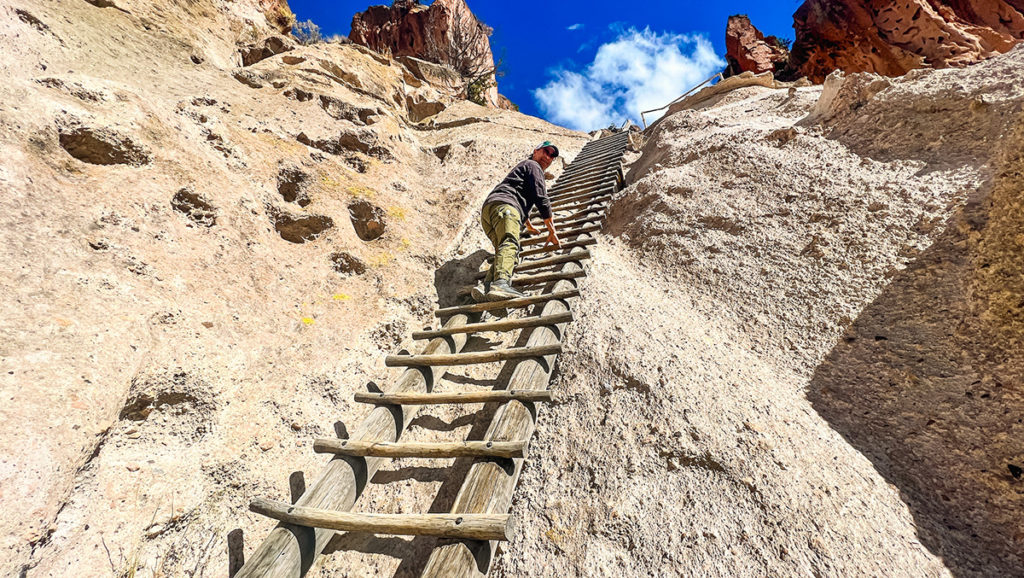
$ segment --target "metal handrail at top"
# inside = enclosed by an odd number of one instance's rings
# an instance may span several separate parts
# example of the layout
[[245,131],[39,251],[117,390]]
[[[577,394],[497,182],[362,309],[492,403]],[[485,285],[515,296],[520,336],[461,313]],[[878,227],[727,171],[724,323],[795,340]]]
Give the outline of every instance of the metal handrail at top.
[[644,125],[644,129],[645,131],[648,127],[645,116],[645,114],[665,109],[680,101],[705,85],[717,79],[723,79],[723,71],[718,73],[695,86],[671,102],[661,107],[641,112],[642,121]]

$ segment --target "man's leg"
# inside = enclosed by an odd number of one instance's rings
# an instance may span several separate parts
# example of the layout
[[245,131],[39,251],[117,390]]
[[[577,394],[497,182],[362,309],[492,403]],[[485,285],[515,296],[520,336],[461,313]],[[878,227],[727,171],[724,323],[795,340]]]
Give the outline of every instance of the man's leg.
[[[480,221],[484,232],[487,237],[492,243],[495,254],[500,243],[500,239],[496,241],[496,237],[492,218],[492,208],[496,205],[485,205],[481,211]],[[471,291],[471,295],[474,300],[478,302],[486,301],[486,294],[489,290],[494,274],[494,262],[488,270],[481,285],[474,286]]]
[[491,227],[489,236],[495,247],[495,254],[490,273],[490,286],[487,296],[487,300],[502,300],[522,296],[522,293],[512,289],[510,283],[520,250],[520,236],[521,224],[519,211],[510,205],[502,204],[488,205],[489,213],[489,223]]

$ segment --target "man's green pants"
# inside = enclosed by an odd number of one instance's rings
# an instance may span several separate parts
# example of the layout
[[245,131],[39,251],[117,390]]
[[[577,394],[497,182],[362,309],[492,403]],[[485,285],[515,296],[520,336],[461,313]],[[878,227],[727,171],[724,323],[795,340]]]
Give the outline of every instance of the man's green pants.
[[520,249],[520,239],[521,221],[519,211],[513,206],[502,203],[492,203],[484,206],[482,210],[481,221],[485,233],[494,246],[495,257],[491,267],[484,280],[487,285],[496,280],[510,281]]

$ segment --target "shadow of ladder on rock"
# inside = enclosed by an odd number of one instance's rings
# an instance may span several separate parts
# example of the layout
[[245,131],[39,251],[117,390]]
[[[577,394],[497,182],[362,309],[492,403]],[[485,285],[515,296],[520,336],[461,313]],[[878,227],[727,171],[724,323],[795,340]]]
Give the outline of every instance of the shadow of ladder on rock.
[[[438,536],[454,539],[433,548],[421,575],[433,577],[487,575],[498,543],[511,539],[512,525],[508,512],[537,417],[535,404],[553,401],[548,386],[566,327],[572,319],[570,303],[580,295],[573,280],[586,276],[582,263],[591,256],[586,247],[596,243],[611,197],[622,185],[622,157],[630,141],[627,131],[587,143],[549,191],[564,241],[559,249],[541,246],[544,236],[525,239],[517,273],[534,272],[514,278],[513,286],[541,288],[538,294],[500,302],[464,305],[436,310],[435,317],[448,320],[441,329],[413,333],[413,339],[429,341],[419,355],[388,355],[386,366],[408,368],[387,393],[357,393],[354,401],[377,405],[347,440],[327,439],[315,440],[314,451],[334,455],[294,505],[263,499],[252,500],[250,510],[280,521],[234,576],[304,576],[338,530],[417,536]],[[438,458],[475,457],[448,514],[377,514],[349,512],[383,461],[401,457]],[[399,443],[420,405],[491,403],[499,404],[483,440],[429,443]],[[448,367],[500,361],[513,365],[505,389],[443,393],[430,392]],[[524,346],[484,352],[462,352],[470,333],[489,331],[524,331],[530,330]],[[530,316],[480,322],[482,314],[500,309],[532,309]]]

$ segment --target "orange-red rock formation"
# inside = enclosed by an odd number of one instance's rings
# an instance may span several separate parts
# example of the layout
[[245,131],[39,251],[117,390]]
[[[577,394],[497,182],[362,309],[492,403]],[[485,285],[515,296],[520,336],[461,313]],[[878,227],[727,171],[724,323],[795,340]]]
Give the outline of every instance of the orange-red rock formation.
[[490,85],[484,96],[488,104],[499,107],[500,101],[493,73],[495,66],[489,40],[491,29],[476,18],[464,0],[437,0],[427,7],[416,0],[398,0],[390,6],[373,6],[353,17],[349,38],[354,42],[393,56],[409,56],[451,67],[467,78],[485,77]]
[[726,33],[727,60],[729,64],[729,76],[747,71],[751,71],[757,74],[770,71],[782,70],[788,62],[789,54],[784,44],[774,36],[765,37],[757,28],[753,26],[746,15],[734,15],[729,18]]
[[929,67],[939,68],[964,66],[1007,51],[1024,38],[1024,0],[907,0],[899,2],[884,0],[807,0],[794,14],[796,38],[791,53],[789,71],[790,76],[806,76],[819,84],[833,70],[840,69],[846,72],[873,72],[889,76],[901,75],[914,68]]

